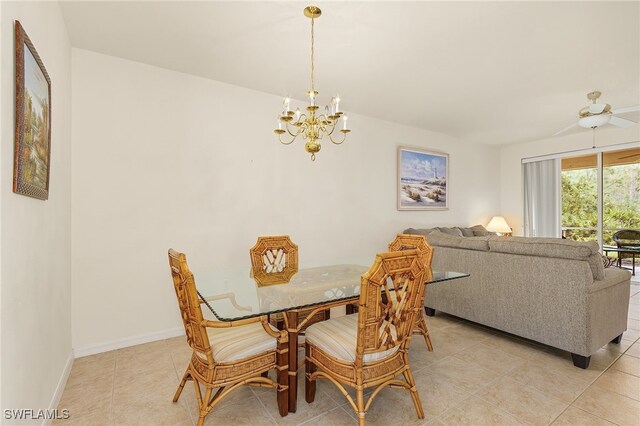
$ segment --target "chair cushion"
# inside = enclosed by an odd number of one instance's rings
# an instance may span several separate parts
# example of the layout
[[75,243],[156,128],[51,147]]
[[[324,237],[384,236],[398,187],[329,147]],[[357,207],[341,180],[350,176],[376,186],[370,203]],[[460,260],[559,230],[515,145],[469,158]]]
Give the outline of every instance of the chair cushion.
[[[268,334],[264,329],[260,322],[237,327],[223,328],[207,328],[210,344],[212,348],[214,360],[218,363],[228,363],[272,350],[276,350],[277,344],[276,339]],[[270,326],[272,329],[277,331],[274,327]]]
[[[306,331],[306,341],[310,344],[312,344],[327,354],[343,361],[351,362],[355,362],[357,340],[358,314],[353,314],[335,318],[312,325]],[[383,359],[395,353],[399,347],[397,346],[388,350],[364,355],[363,362],[371,362]]]

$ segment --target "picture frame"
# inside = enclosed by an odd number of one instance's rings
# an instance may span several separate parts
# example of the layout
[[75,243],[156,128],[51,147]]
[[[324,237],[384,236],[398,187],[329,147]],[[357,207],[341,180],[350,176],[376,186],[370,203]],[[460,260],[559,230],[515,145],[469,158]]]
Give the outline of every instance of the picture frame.
[[442,152],[399,146],[397,156],[397,206],[398,210],[448,210],[449,204],[448,182],[449,178],[449,154]]
[[15,118],[14,165],[13,192],[42,200],[47,200],[49,195],[50,162],[51,156],[51,81],[44,65],[33,44],[19,21],[15,21]]

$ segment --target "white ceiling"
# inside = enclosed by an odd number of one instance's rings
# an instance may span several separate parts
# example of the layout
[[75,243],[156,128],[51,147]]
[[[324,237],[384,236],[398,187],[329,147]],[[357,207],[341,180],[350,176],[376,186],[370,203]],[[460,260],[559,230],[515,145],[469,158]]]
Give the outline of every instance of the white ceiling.
[[[615,108],[640,104],[640,2],[409,2],[391,1],[387,2],[316,2],[324,14],[316,23],[316,85],[322,105],[339,91],[345,110],[449,134],[470,142],[502,144],[542,139],[571,124],[579,109],[587,104],[586,93],[596,89],[603,91],[602,100]],[[301,14],[306,2],[79,2],[63,2],[62,9],[73,47],[78,47],[271,93],[303,99],[309,80],[309,20]],[[638,113],[622,116],[638,120]]]

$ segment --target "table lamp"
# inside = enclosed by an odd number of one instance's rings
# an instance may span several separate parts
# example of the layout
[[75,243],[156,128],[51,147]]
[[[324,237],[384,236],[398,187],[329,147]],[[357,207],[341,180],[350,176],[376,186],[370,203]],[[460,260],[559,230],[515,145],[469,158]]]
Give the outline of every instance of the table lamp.
[[512,236],[512,230],[507,223],[503,216],[494,216],[486,227],[487,230],[491,232],[495,232],[503,236]]

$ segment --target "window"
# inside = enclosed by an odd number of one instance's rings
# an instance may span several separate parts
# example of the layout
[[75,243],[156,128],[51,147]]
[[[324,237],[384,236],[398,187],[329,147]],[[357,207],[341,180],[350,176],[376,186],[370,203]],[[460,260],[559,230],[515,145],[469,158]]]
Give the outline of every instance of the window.
[[597,149],[589,150],[580,155],[554,155],[523,160],[525,235],[555,237],[562,235],[563,238],[582,241],[597,241],[601,247],[605,245],[614,245],[613,234],[622,229],[640,229],[640,145],[635,142],[606,152]]

